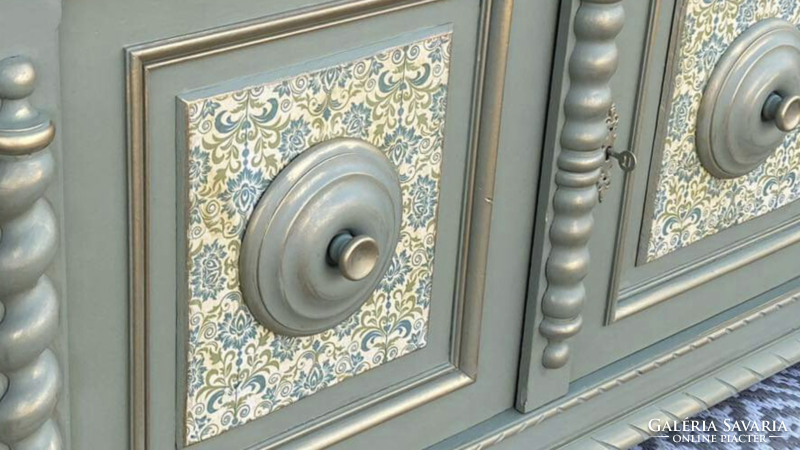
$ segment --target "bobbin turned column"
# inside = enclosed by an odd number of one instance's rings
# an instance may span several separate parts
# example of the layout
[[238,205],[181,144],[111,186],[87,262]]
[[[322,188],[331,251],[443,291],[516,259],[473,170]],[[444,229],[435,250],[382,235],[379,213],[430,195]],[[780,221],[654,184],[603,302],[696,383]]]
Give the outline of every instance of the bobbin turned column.
[[606,120],[612,101],[610,81],[618,65],[618,49],[614,40],[624,25],[624,9],[620,0],[583,0],[574,20],[575,45],[569,63],[570,88],[564,102],[565,121],[561,135],[561,151],[557,158],[556,189],[553,199],[553,218],[549,232],[551,247],[546,266],[547,287],[542,300],[543,319],[539,327],[540,334],[548,340],[542,358],[542,365],[548,369],[560,369],[568,363],[570,356],[569,340],[580,332],[583,320],[581,315],[586,297],[583,281],[589,271],[589,252],[587,244],[591,236],[593,224],[592,212],[597,202],[597,184],[606,155],[603,145],[608,135]]
[[55,135],[55,128],[48,116],[31,105],[28,98],[34,92],[36,76],[32,63],[25,57],[12,57],[0,61],[0,203],[0,446],[14,450],[57,450],[63,448],[61,434],[53,415],[61,387],[62,377],[58,360],[50,348],[58,332],[59,318],[59,302],[56,290],[45,272],[55,258],[58,242],[58,225],[51,205],[43,196],[54,175],[56,165],[48,147]]

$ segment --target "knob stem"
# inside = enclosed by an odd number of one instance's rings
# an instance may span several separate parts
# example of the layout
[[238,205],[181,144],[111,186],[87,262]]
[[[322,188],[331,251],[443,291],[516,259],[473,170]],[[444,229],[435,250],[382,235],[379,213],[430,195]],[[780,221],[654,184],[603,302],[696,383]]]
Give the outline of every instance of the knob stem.
[[762,117],[766,120],[773,121],[780,130],[786,132],[793,132],[800,124],[800,96],[794,95],[785,97],[778,93],[774,92],[767,98],[762,111]]
[[379,258],[379,251],[377,243],[373,238],[365,235],[361,235],[354,237],[350,232],[343,232],[334,237],[329,245],[328,254],[329,261],[334,265],[337,266],[344,277],[352,281],[359,281],[365,278],[371,274],[377,265]]

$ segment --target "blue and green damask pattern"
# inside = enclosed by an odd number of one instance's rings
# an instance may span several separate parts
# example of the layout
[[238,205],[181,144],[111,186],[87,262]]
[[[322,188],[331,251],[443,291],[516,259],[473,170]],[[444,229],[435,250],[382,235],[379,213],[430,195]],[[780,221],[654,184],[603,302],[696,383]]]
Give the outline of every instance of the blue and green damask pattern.
[[646,260],[651,261],[740,223],[765,214],[800,198],[800,138],[797,133],[791,134],[780,148],[761,166],[745,176],[731,180],[716,179],[704,170],[697,157],[694,140],[696,117],[703,91],[718,60],[736,37],[758,21],[777,16],[800,25],[800,3],[796,0],[685,0],[687,8],[676,50],[678,57],[659,180],[656,193]]
[[[187,103],[188,129],[188,188],[189,328],[187,362],[186,444],[196,443],[255,419],[365,371],[425,346],[431,293],[438,195],[443,146],[451,36],[448,32],[358,60],[274,82]],[[238,278],[238,259],[247,219],[272,179],[297,155],[319,142],[342,136],[364,139],[384,150],[399,172],[403,199],[403,219],[400,241],[385,277],[362,309],[334,329],[310,337],[288,337],[274,334],[254,320],[243,301]]]

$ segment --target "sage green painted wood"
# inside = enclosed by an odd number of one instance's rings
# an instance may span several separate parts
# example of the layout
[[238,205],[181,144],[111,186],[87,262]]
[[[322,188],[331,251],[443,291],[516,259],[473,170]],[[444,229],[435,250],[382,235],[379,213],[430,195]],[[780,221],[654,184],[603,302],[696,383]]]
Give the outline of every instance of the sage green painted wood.
[[553,149],[557,146],[558,131],[563,125],[562,105],[566,92],[567,78],[565,72],[574,37],[571,31],[571,20],[579,5],[577,0],[566,0],[553,10],[554,20],[558,20],[557,33],[553,40],[555,47],[551,85],[551,94],[548,99],[541,160],[541,170],[539,176],[534,228],[530,266],[529,284],[525,309],[524,331],[520,363],[520,373],[515,404],[519,410],[528,411],[539,405],[565,394],[568,388],[570,367],[558,370],[548,369],[541,364],[541,358],[547,345],[547,339],[538,332],[538,325],[543,320],[541,309],[541,298],[547,286],[545,276],[545,263],[551,247],[548,237],[548,224],[552,219],[552,198],[555,185],[553,180],[556,169],[556,153]]
[[255,0],[239,0],[233,8],[209,0],[173,2],[145,1],[134,4],[123,0],[101,1],[65,2],[60,30],[63,97],[63,117],[60,137],[70,156],[62,162],[65,177],[66,235],[69,276],[71,318],[74,325],[70,327],[71,357],[75,359],[72,392],[82,400],[72,404],[73,447],[79,449],[106,448],[113,443],[115,448],[126,448],[129,437],[130,418],[129,409],[128,319],[129,315],[128,282],[128,231],[127,160],[125,136],[125,89],[123,48],[129,44],[172,36],[299,7],[309,2],[298,0],[267,3]]
[[[498,171],[492,228],[490,257],[487,275],[487,300],[484,306],[484,329],[504,329],[502,333],[493,336],[485,332],[481,336],[481,356],[477,384],[486,382],[488,378],[507,375],[498,370],[497,364],[508,364],[506,351],[519,345],[521,323],[505,313],[521,314],[526,289],[529,255],[516,251],[521,247],[530,248],[533,227],[534,201],[538,187],[537,173],[540,159],[548,151],[544,141],[547,96],[541,94],[550,88],[550,65],[559,4],[516,1],[514,7],[503,110]],[[406,415],[353,438],[335,448],[349,449],[351,443],[368,448],[378,442],[393,448],[396,440],[404,440],[408,430],[414,430],[414,434],[432,435],[447,422],[467,423],[465,411],[449,416],[441,403],[455,403],[467,408],[475,408],[487,401],[483,394],[470,392],[465,389],[434,403],[419,408],[419,413],[429,420],[421,422]],[[507,405],[513,405],[513,397],[505,400]],[[509,410],[505,410],[496,417],[505,417]],[[428,444],[405,448],[426,448]],[[529,42],[541,44],[532,47]],[[511,364],[518,364],[515,358]]]
[[63,446],[60,431],[53,415],[62,383],[60,366],[54,353],[49,348],[58,333],[59,299],[55,288],[46,271],[56,253],[59,239],[59,229],[52,206],[43,196],[55,173],[54,157],[48,147],[55,135],[55,126],[48,115],[31,104],[29,98],[36,86],[35,67],[26,56],[13,56],[0,60],[0,192],[0,296],[2,316],[0,323],[0,346],[3,350],[0,360],[0,392],[0,444],[5,448],[44,447],[60,450]]
[[[631,136],[638,117],[636,113],[637,89],[641,75],[642,62],[648,49],[648,43],[645,37],[649,34],[650,14],[656,14],[660,18],[670,2],[624,2],[626,17],[625,26],[618,37],[618,41],[628,43],[620,48],[620,66],[611,82],[614,101],[620,120],[615,148],[621,151],[631,148],[640,160],[636,170],[625,175],[617,166],[612,169],[612,186],[606,194],[604,202],[595,210],[595,230],[589,243],[589,250],[592,255],[590,270],[585,282],[588,295],[585,310],[584,332],[573,340],[576,356],[569,378],[574,380],[615,360],[612,354],[619,351],[618,346],[635,346],[640,339],[647,340],[651,333],[646,327],[636,328],[639,333],[634,343],[626,342],[607,328],[604,321],[607,306],[612,264],[617,245],[615,241],[617,223],[619,219],[621,195],[627,177],[641,178],[646,177],[646,167],[639,147],[631,147]],[[653,64],[663,63],[659,56],[654,55]],[[592,351],[598,351],[602,355],[594,356]],[[601,346],[598,341],[606,338]],[[668,31],[670,21],[665,24]]]
[[740,392],[786,368],[800,360],[800,332],[795,331],[771,344],[767,345],[756,353],[742,358],[687,386],[680,387],[677,391],[642,408],[598,430],[593,431],[564,447],[565,450],[591,449],[624,449],[629,448],[659,433],[650,430],[649,423],[654,419],[662,423],[677,419],[686,420],[731,396],[733,390]]
[[[303,35],[235,53],[166,68],[153,75],[151,86],[151,113],[153,118],[151,138],[154,148],[171,149],[153,155],[154,163],[151,167],[151,190],[161,193],[151,206],[155,225],[151,226],[152,252],[151,257],[154,315],[151,319],[151,335],[155,341],[175,342],[173,336],[185,336],[186,332],[174,325],[176,320],[182,321],[186,313],[174,292],[182,290],[186,277],[182,272],[175,273],[174,268],[185,267],[180,253],[175,253],[175,242],[183,239],[183,225],[174,226],[172,221],[180,219],[184,207],[175,187],[182,179],[183,168],[177,165],[172,143],[180,140],[181,129],[175,126],[174,117],[178,116],[175,98],[184,92],[207,86],[223,91],[231,90],[240,84],[260,83],[284,77],[288,73],[299,73],[354,59],[358,55],[410,41],[416,37],[401,34],[406,30],[401,24],[390,26],[389,20],[378,17],[374,23],[314,34]],[[446,349],[429,344],[428,348],[401,359],[390,367],[379,368],[320,392],[296,404],[196,445],[197,449],[212,449],[220,447],[243,448],[258,443],[328,412],[332,412],[362,396],[414,375],[445,360]],[[185,372],[182,353],[173,347],[167,351],[159,348],[152,353],[154,361],[151,373],[154,395],[164,401],[153,406],[150,413],[153,420],[153,447],[160,448],[174,442],[174,434],[182,432],[183,404],[173,400],[181,394]],[[346,41],[359,42],[359,36],[368,38],[373,50],[355,48],[345,53],[331,33]],[[436,271],[447,259],[447,245],[437,248]],[[438,318],[445,319],[448,311],[439,309]],[[433,298],[440,294],[441,284],[434,287]],[[180,155],[185,146],[179,143],[175,150]],[[442,209],[454,202],[442,199]],[[455,68],[459,56],[467,56],[463,53],[453,56]],[[436,322],[441,330],[446,323]],[[247,80],[239,79],[244,75],[251,75]],[[459,89],[451,84],[451,92]],[[319,42],[329,42],[326,47]]]
[[[459,450],[506,449],[534,450],[558,448],[586,437],[597,427],[616,423],[619,417],[640,409],[645,409],[665,395],[676,391],[676,380],[687,384],[709,379],[714,371],[736,366],[738,360],[752,350],[754,357],[766,357],[774,353],[773,344],[779,345],[788,365],[800,358],[800,344],[796,334],[800,328],[795,319],[800,312],[800,279],[765,293],[761,298],[739,306],[718,318],[712,319],[704,327],[696,326],[650,348],[646,354],[636,354],[574,383],[573,388],[566,398],[541,407],[527,414],[508,411],[432,447],[431,450]],[[757,304],[773,301],[772,306],[762,313],[754,310]],[[708,395],[714,394],[715,403],[724,399],[708,389],[697,394]],[[714,328],[711,339],[700,328]],[[614,435],[615,439],[625,435]]]
[[[151,203],[151,291],[153,307],[150,332],[152,342],[171,342],[175,336],[186,336],[186,332],[173,324],[186,316],[174,293],[181,290],[187,277],[174,269],[186,266],[175,249],[176,241],[183,239],[183,225],[172,225],[184,208],[175,186],[181,182],[183,170],[177,165],[173,142],[180,141],[182,130],[176,129],[174,117],[178,116],[175,98],[184,93],[207,87],[216,91],[228,91],[240,85],[257,84],[355,59],[383,48],[388,48],[443,31],[436,25],[448,20],[465,27],[477,22],[477,8],[455,10],[451,7],[439,9],[437,14],[421,8],[402,12],[402,20],[392,15],[380,16],[342,28],[309,33],[236,52],[168,67],[153,73],[150,86],[151,142],[154,149],[170,149],[153,152],[150,178],[152,191],[160,193]],[[220,446],[242,448],[258,444],[378,391],[449,362],[449,353],[453,266],[456,259],[457,234],[443,234],[438,236],[434,269],[436,276],[432,292],[431,321],[428,344],[426,348],[317,393],[293,405],[193,446],[198,449],[214,449]],[[458,229],[467,138],[465,125],[468,120],[475,37],[474,27],[472,33],[460,35],[461,46],[453,48],[449,86],[449,106],[445,145],[438,226],[443,230]],[[175,429],[182,430],[183,405],[173,400],[180,395],[184,378],[183,351],[160,346],[151,349],[153,360],[151,371],[154,398],[159,400],[151,407],[153,446],[160,448],[174,442]],[[358,44],[343,52],[339,42],[369,42],[367,48]],[[414,22],[419,29],[409,32],[406,24]],[[179,143],[175,150],[179,155],[186,146]],[[480,417],[485,412],[475,411]]]
[[551,99],[547,146],[555,152],[544,161],[538,209],[537,228],[547,230],[548,235],[539,234],[534,245],[521,369],[517,402],[517,409],[526,412],[567,392],[572,371],[572,342],[584,339],[579,332],[593,316],[583,314],[584,310],[597,302],[586,276],[598,271],[590,257],[595,252],[590,244],[604,234],[603,226],[594,228],[593,212],[597,204],[597,187],[603,161],[607,158],[602,149],[608,133],[605,118],[613,103],[615,94],[608,85],[615,72],[620,53],[615,40],[626,21],[622,3],[611,1],[584,1],[563,2],[561,14],[556,67],[561,69],[554,72],[555,95]]
[[570,358],[569,339],[579,333],[582,325],[582,308],[587,296],[583,281],[589,270],[590,256],[587,245],[592,233],[593,223],[592,212],[598,201],[598,187],[604,162],[609,157],[604,146],[609,138],[607,120],[609,112],[613,107],[613,96],[609,83],[617,68],[619,52],[615,40],[624,23],[624,10],[620,0],[581,0],[572,25],[575,42],[567,63],[569,86],[564,99],[564,119],[557,147],[555,186],[552,202],[553,214],[548,236],[551,247],[546,260],[544,273],[547,285],[541,299],[542,319],[538,332],[548,340],[540,363],[547,369],[564,369]]
[[[620,40],[641,43],[641,47],[628,46],[621,56],[621,66],[613,82],[617,108],[621,119],[616,147],[621,150],[631,148],[640,159],[639,167],[625,178],[617,168],[612,176],[612,187],[595,216],[597,233],[590,242],[592,262],[586,284],[590,297],[585,308],[584,331],[575,339],[574,348],[580,355],[576,359],[570,378],[576,380],[632,353],[643,350],[661,340],[750,299],[797,276],[797,271],[793,263],[800,255],[798,225],[780,225],[796,219],[800,205],[793,204],[710,237],[650,263],[636,265],[643,225],[649,226],[646,216],[653,213],[645,207],[648,187],[658,172],[651,164],[659,164],[663,136],[657,133],[659,124],[664,120],[662,108],[669,97],[670,72],[663,69],[668,58],[678,29],[672,27],[681,12],[674,2],[626,2],[627,25]],[[615,310],[628,316],[614,319]],[[627,185],[629,198],[621,197]],[[785,248],[785,242],[795,242]]]
[[[55,236],[57,247],[45,272],[54,290],[51,294],[58,301],[58,309],[56,313],[57,329],[51,329],[46,333],[54,340],[48,345],[61,372],[54,376],[60,384],[55,411],[50,422],[61,437],[61,448],[67,449],[72,448],[70,444],[70,400],[69,345],[67,321],[68,289],[65,266],[66,248],[64,236],[67,228],[64,206],[64,177],[61,127],[62,121],[58,31],[61,19],[61,2],[56,0],[9,0],[0,5],[0,60],[15,56],[21,56],[31,61],[35,70],[36,79],[33,92],[29,99],[34,108],[48,115],[56,127],[56,135],[44,151],[52,154],[53,171],[49,173],[50,179],[44,196],[54,215]],[[31,337],[23,329],[15,329],[17,339]],[[40,332],[42,326],[53,327],[52,320],[44,320],[37,323]],[[31,308],[18,308],[29,319],[33,319]],[[5,321],[11,320],[10,311],[4,310]],[[1,155],[5,163],[11,164],[12,159]],[[41,241],[28,243],[47,246]],[[20,248],[28,254],[32,253],[30,249]],[[43,444],[43,439],[29,444]],[[12,196],[14,192],[5,192],[4,196]],[[10,351],[6,357],[11,356],[18,352]],[[52,314],[45,314],[36,319],[41,319]],[[4,213],[13,212],[5,208]],[[6,170],[6,175],[14,172]],[[23,397],[19,400],[31,400]],[[3,385],[7,382],[4,376]]]
[[[553,173],[553,148],[559,123],[564,63],[572,44],[569,23],[577,1],[515,3],[495,192],[485,201],[494,203],[488,270],[484,314],[476,382],[340,443],[335,448],[419,448],[479,448],[498,441],[497,448],[546,448],[569,443],[580,431],[595,428],[674,389],[676,380],[691,381],[796,329],[797,302],[677,358],[669,355],[705,333],[772,300],[798,283],[757,295],[794,277],[795,249],[787,248],[736,272],[606,327],[605,323],[616,244],[626,242],[619,279],[621,288],[628,289],[798,214],[795,204],[704,240],[652,264],[636,266],[635,259],[663,76],[658,71],[666,57],[673,2],[624,2],[628,18],[620,41],[642,43],[653,6],[660,28],[650,48],[652,77],[642,79],[641,68],[646,46],[625,45],[613,90],[622,119],[618,149],[634,148],[642,163],[631,176],[633,193],[625,234],[615,243],[621,209],[622,174],[615,168],[608,200],[595,210],[595,229],[589,245],[593,257],[588,277],[583,331],[571,341],[571,370],[530,372],[528,415],[514,410],[523,316],[526,311],[526,329],[535,331],[541,315],[540,304],[525,305],[530,261],[535,275],[549,250],[546,238]],[[381,48],[445,27],[454,31],[442,199],[442,227],[437,249],[431,335],[428,347],[192,448],[258,448],[257,443],[410,376],[447,365],[450,312],[457,247],[458,212],[461,206],[480,3],[476,0],[442,0],[433,3],[157,70],[150,80],[152,143],[152,235],[153,303],[150,342],[156,352],[150,371],[157,381],[152,393],[153,450],[174,448],[180,437],[184,369],[180,336],[184,326],[180,217],[180,124],[175,124],[177,97],[200,88],[229,89],[352,58],[371,46]],[[322,2],[291,0],[280,3],[239,0],[234,8],[207,0],[144,1],[135,2],[88,0],[66,3],[61,28],[63,110],[47,107],[62,124],[65,220],[70,312],[70,380],[73,448],[128,448],[130,419],[128,318],[128,212],[123,47],[183,34]],[[651,367],[655,357],[670,361],[598,394],[598,388],[639,367]],[[541,357],[546,341],[536,333],[522,354]],[[58,77],[44,70],[46,92],[57,92]],[[539,275],[530,284],[532,292],[542,293]],[[579,395],[595,395],[589,402],[575,402]],[[746,278],[754,281],[745,286],[729,280]],[[641,82],[645,97],[629,87]],[[553,413],[561,401],[572,406]],[[562,44],[555,48],[557,24]],[[534,224],[535,199],[541,199]],[[56,202],[59,192],[47,193]]]
[[[66,167],[73,182],[69,197],[75,225],[69,239],[82,244],[73,257],[71,277],[84,299],[77,306],[82,315],[75,319],[75,352],[87,363],[81,373],[81,386],[94,392],[91,401],[76,406],[75,441],[77,448],[98,448],[127,441],[128,402],[127,391],[127,252],[125,135],[121,53],[124,46],[203,29],[296,7],[303,1],[277,4],[243,1],[234,8],[220,8],[209,2],[154,3],[132,4],[93,2],[68,5],[64,30],[65,61],[73,59],[81,64],[65,64],[65,104],[71,118],[65,139],[76,154]],[[178,316],[176,298],[180,298],[175,265],[180,249],[176,247],[176,157],[175,96],[196,87],[220,84],[229,89],[243,77],[266,72],[275,77],[282,69],[298,70],[320,64],[319,58],[348,58],[341,50],[360,48],[451,23],[455,33],[444,169],[447,175],[442,191],[442,229],[457,230],[464,169],[480,1],[450,0],[291,38],[160,70],[151,81],[153,141],[153,215],[160,225],[152,234],[152,247],[160,250],[150,262],[158,277],[152,280],[151,343],[160,350],[152,366],[153,373],[169,374],[150,397],[158,413],[150,418],[155,429],[154,448],[173,448],[176,436],[177,408],[175,335]],[[504,177],[498,199],[501,218],[493,235],[500,244],[493,244],[491,258],[494,263],[487,296],[493,302],[485,308],[484,333],[479,372],[488,373],[471,386],[345,443],[346,448],[372,447],[369,436],[388,435],[387,448],[421,448],[509,407],[513,400],[528,246],[533,197],[512,195],[533,190],[541,139],[527,121],[517,120],[503,127],[516,145],[504,144],[505,158]],[[332,409],[390,381],[401,379],[447,359],[448,323],[457,234],[442,232],[437,248],[436,277],[429,348],[326,391],[257,422],[225,434],[195,448],[244,447],[274,433],[303,423],[324,408]],[[525,117],[543,119],[544,109],[534,107],[545,98],[550,66],[532,60],[526,74],[533,74],[535,83],[518,83],[513,89],[514,108],[532,112]],[[547,16],[530,16],[544,42],[548,39],[554,28]],[[548,45],[535,49],[547,61]],[[404,432],[410,424],[421,432],[411,434]],[[84,114],[88,102],[97,116]],[[480,409],[470,407],[477,400],[483,405]]]
[[[662,69],[663,61],[674,62],[674,49],[678,42],[676,38],[681,29],[677,24],[681,19],[683,1],[679,1],[674,9],[663,7],[656,24],[661,31],[654,44],[654,49],[650,64],[649,76],[645,83],[646,92],[640,114],[648,117],[637,130],[638,146],[642,148],[641,156],[647,160],[642,162],[648,166],[660,164],[659,153],[663,144],[664,129],[656,129],[666,122],[665,114],[659,114],[659,104],[665,107],[669,101],[671,80],[675,67],[668,64],[666,71]],[[635,256],[626,257],[621,261],[626,274],[621,280],[622,297],[648,281],[658,281],[659,277],[678,266],[688,267],[702,257],[712,256],[717,251],[730,246],[796,216],[800,209],[797,204],[790,204],[765,216],[759,217],[699,241],[686,248],[646,264],[637,263]],[[624,239],[626,252],[633,252],[640,240],[645,240],[646,230],[640,230],[641,217],[653,214],[645,209],[645,197],[648,184],[654,184],[654,177],[637,177],[631,191],[636,193],[631,205],[631,210],[628,216],[630,225]],[[655,173],[656,167],[650,167],[650,173]]]

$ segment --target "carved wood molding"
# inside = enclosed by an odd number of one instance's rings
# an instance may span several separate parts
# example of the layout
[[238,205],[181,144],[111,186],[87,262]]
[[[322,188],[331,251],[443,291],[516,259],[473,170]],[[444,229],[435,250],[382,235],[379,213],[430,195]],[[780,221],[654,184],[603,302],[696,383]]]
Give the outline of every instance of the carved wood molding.
[[[517,419],[455,448],[459,450],[484,450],[588,402],[596,401],[604,395],[683,358],[692,353],[736,333],[754,323],[786,309],[800,301],[800,291],[793,291],[776,298],[757,309],[734,319],[656,358],[643,363],[587,389],[565,398],[537,412],[523,415]],[[795,328],[789,335],[763,347],[745,358],[734,362],[690,385],[698,386],[709,382],[713,384],[715,373],[717,378],[725,378],[720,374],[736,372],[752,361],[750,368],[761,375],[758,379],[753,378],[746,382],[734,383],[737,388],[736,393],[729,389],[720,397],[703,408],[688,415],[693,415],[727,398],[761,380],[800,361],[800,332]],[[597,435],[594,433],[577,438],[583,443],[585,438]],[[651,410],[646,408],[631,414],[644,414]],[[779,355],[780,364],[769,355]],[[606,428],[615,427],[621,421],[615,421]],[[688,389],[684,389],[673,394],[679,396]],[[642,435],[640,442],[648,437]],[[606,434],[606,438],[611,439],[610,435]]]
[[54,177],[55,163],[52,153],[47,147],[55,136],[55,127],[51,120],[27,101],[35,87],[35,71],[31,62],[23,57],[12,57],[0,61],[0,184],[0,314],[0,435],[0,447],[16,449],[40,449],[57,450],[63,448],[61,434],[53,415],[62,384],[62,376],[58,360],[50,347],[58,333],[59,319],[59,301],[57,291],[45,271],[52,264],[58,246],[59,230],[53,208],[43,194]]
[[625,417],[595,431],[563,448],[573,450],[581,449],[620,450],[631,448],[657,434],[648,427],[650,420],[657,420],[661,423],[686,420],[763,380],[787,368],[800,360],[800,332],[796,332],[755,354],[744,358],[641,409],[636,411]]
[[618,50],[614,40],[624,24],[624,12],[621,0],[583,0],[575,16],[573,30],[576,40],[569,62],[570,87],[565,99],[564,109],[565,119],[561,136],[561,150],[557,160],[556,189],[553,200],[553,219],[549,234],[551,247],[545,270],[547,285],[542,302],[543,319],[539,327],[539,333],[548,340],[542,359],[543,367],[556,370],[566,365],[570,355],[568,340],[580,331],[582,323],[581,313],[586,295],[583,283],[589,267],[589,252],[587,246],[593,227],[592,211],[598,200],[596,187],[606,155],[604,148],[608,133],[606,119],[613,100],[609,83],[618,65]]

